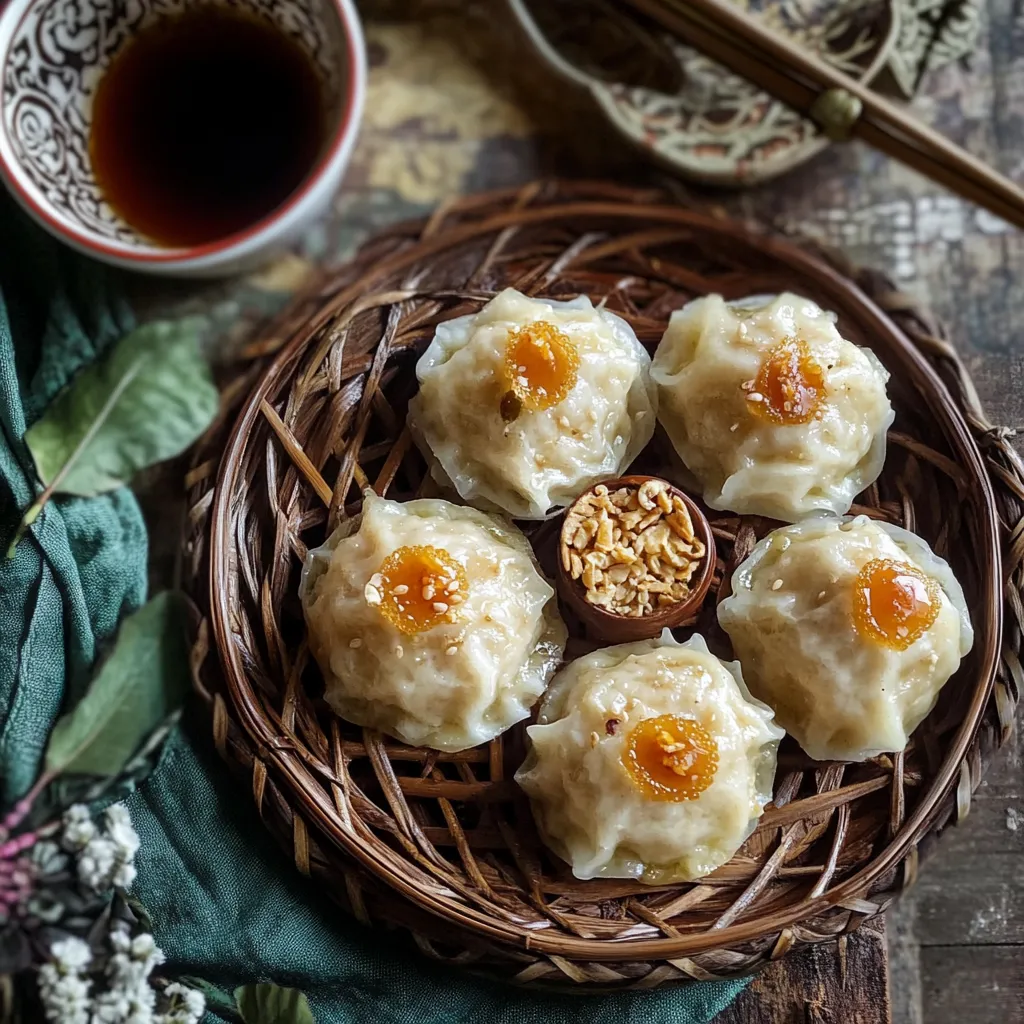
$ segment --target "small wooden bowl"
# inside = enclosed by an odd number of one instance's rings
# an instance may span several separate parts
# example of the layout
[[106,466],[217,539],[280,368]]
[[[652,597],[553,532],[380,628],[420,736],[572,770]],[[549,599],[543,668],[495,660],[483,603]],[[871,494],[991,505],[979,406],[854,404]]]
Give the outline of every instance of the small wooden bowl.
[[[709,521],[690,496],[664,478],[645,475],[631,475],[600,482],[581,494],[567,510],[559,536],[557,567],[557,587],[562,598],[573,610],[590,636],[603,642],[615,644],[646,639],[660,635],[664,628],[675,628],[698,613],[711,585],[716,561],[715,541]],[[673,496],[678,496],[685,502],[693,524],[695,536],[704,543],[705,553],[697,573],[692,579],[690,592],[684,600],[656,609],[647,615],[632,617],[610,612],[587,601],[585,587],[580,579],[573,579],[563,564],[562,549],[572,541],[563,535],[564,523],[576,507],[599,486],[605,486],[610,493],[622,487],[638,487],[650,480],[659,480],[665,483]]]

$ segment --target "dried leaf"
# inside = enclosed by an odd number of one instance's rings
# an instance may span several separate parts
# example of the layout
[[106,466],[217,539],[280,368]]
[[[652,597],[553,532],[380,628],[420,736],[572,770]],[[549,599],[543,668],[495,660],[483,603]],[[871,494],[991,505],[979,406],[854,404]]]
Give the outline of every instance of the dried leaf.
[[216,414],[219,399],[208,367],[198,348],[198,336],[194,320],[149,323],[123,338],[105,359],[86,368],[53,402],[25,436],[42,483],[53,492],[91,496],[123,486],[139,470],[180,453],[200,435]]
[[235,990],[235,998],[238,1010],[245,1024],[315,1024],[315,1020],[305,994],[296,989],[284,988],[268,983],[246,985]]
[[181,601],[175,592],[163,592],[122,622],[114,646],[79,703],[55,724],[46,753],[45,766],[48,774],[67,773],[110,776],[119,773],[142,742],[179,705],[188,689],[188,658]]

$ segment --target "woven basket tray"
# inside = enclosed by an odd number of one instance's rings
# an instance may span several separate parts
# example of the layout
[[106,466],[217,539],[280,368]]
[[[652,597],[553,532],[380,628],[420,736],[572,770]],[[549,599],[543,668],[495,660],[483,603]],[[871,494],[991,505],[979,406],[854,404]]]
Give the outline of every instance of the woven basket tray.
[[[549,184],[458,200],[420,224],[397,228],[367,245],[352,265],[321,280],[248,349],[251,364],[230,389],[228,414],[206,439],[189,478],[190,515],[184,543],[184,579],[196,606],[193,665],[197,689],[210,706],[215,745],[251,792],[263,819],[304,873],[361,922],[404,928],[433,956],[528,983],[604,990],[747,973],[797,946],[843,935],[885,908],[911,882],[935,835],[966,814],[985,763],[1012,728],[1021,642],[1022,468],[1005,435],[982,415],[965,369],[937,326],[881,277],[704,213],[659,203],[663,196],[611,186]],[[838,312],[842,334],[873,349],[893,374],[890,391],[897,414],[885,471],[855,509],[915,530],[951,562],[965,590],[976,629],[975,647],[905,751],[861,764],[813,763],[788,738],[781,748],[774,803],[733,861],[697,883],[653,888],[624,880],[579,881],[540,845],[525,801],[511,777],[523,754],[523,723],[490,744],[454,755],[415,749],[334,718],[320,698],[323,684],[307,649],[297,586],[302,559],[341,515],[357,511],[362,486],[405,500],[432,487],[403,422],[416,360],[439,321],[476,309],[505,285],[557,298],[587,293],[630,320],[641,340],[653,350],[672,310],[694,296],[717,290],[729,298],[793,289]],[[727,640],[714,623],[715,594],[769,522],[713,512],[721,562],[697,626],[727,652]]]

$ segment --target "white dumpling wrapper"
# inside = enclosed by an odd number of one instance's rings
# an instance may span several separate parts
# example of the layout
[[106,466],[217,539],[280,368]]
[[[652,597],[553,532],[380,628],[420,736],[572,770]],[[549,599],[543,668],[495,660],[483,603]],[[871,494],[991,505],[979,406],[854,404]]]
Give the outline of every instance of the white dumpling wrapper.
[[[409,404],[409,429],[430,464],[435,479],[478,507],[499,509],[516,518],[541,519],[572,502],[582,491],[604,478],[620,474],[652,437],[656,421],[656,393],[649,376],[650,358],[625,320],[604,309],[595,309],[586,295],[567,301],[530,298],[509,287],[497,295],[478,312],[439,324],[432,341],[415,367],[420,389]],[[509,424],[500,415],[501,399],[507,388],[501,375],[509,333],[541,319],[554,325],[574,342],[580,356],[577,383],[562,401],[545,410],[524,410]]]
[[[652,375],[659,391],[659,418],[679,456],[703,492],[704,501],[713,508],[795,522],[821,511],[842,515],[848,512],[855,497],[879,476],[884,462],[887,431],[895,415],[885,390],[889,375],[873,352],[845,340],[836,329],[834,317],[809,300],[787,292],[774,298],[758,297],[727,303],[718,295],[703,296],[675,312],[653,358]],[[806,342],[823,371],[827,390],[820,417],[801,424],[779,425],[754,413],[743,383],[755,380],[766,352],[793,336]]]
[[[667,628],[659,638],[597,650],[572,662],[557,675],[543,703],[537,725],[529,727],[530,753],[515,778],[530,797],[539,832],[552,850],[569,863],[576,878],[633,878],[652,884],[699,878],[728,861],[750,834],[772,794],[778,744],[784,732],[773,723],[771,709],[750,697],[737,662],[727,663],[710,654],[702,636],[695,635],[680,645]],[[679,802],[651,800],[638,790],[621,761],[630,729],[643,719],[677,713],[696,719],[717,740],[720,762],[712,783],[695,799]],[[607,732],[606,722],[614,717],[620,721],[613,735]]]
[[[777,720],[813,759],[862,761],[879,754],[903,750],[911,734],[932,709],[941,689],[973,645],[973,631],[962,589],[949,566],[919,537],[897,526],[860,516],[846,519],[822,518],[775,530],[760,542],[732,575],[732,594],[718,606],[719,622],[729,635],[751,691],[775,709]],[[874,559],[892,559],[912,564],[939,583],[942,593],[939,614],[927,631],[904,651],[894,650],[859,634],[853,622],[854,581],[865,564]]]
[[[567,636],[552,588],[539,571],[528,541],[516,527],[492,515],[437,499],[421,499],[402,503],[385,500],[367,492],[359,519],[342,526],[323,547],[309,552],[300,590],[312,651],[326,679],[325,699],[339,716],[358,725],[376,728],[410,744],[454,752],[489,741],[528,715],[560,662]],[[464,567],[468,588],[456,619],[411,636],[400,631],[365,596],[366,585],[388,555],[402,546],[442,547]]]

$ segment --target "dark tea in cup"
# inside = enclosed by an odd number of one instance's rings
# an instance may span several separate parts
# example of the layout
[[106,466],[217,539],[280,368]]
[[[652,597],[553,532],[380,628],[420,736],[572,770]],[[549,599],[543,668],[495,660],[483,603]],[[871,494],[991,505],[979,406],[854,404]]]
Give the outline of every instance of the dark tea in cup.
[[100,81],[94,98],[89,147],[94,175],[106,202],[127,224],[159,245],[173,247],[197,246],[223,239],[255,224],[278,208],[306,179],[324,148],[328,127],[325,91],[319,72],[305,49],[276,26],[245,11],[203,4],[145,27],[117,53]]

